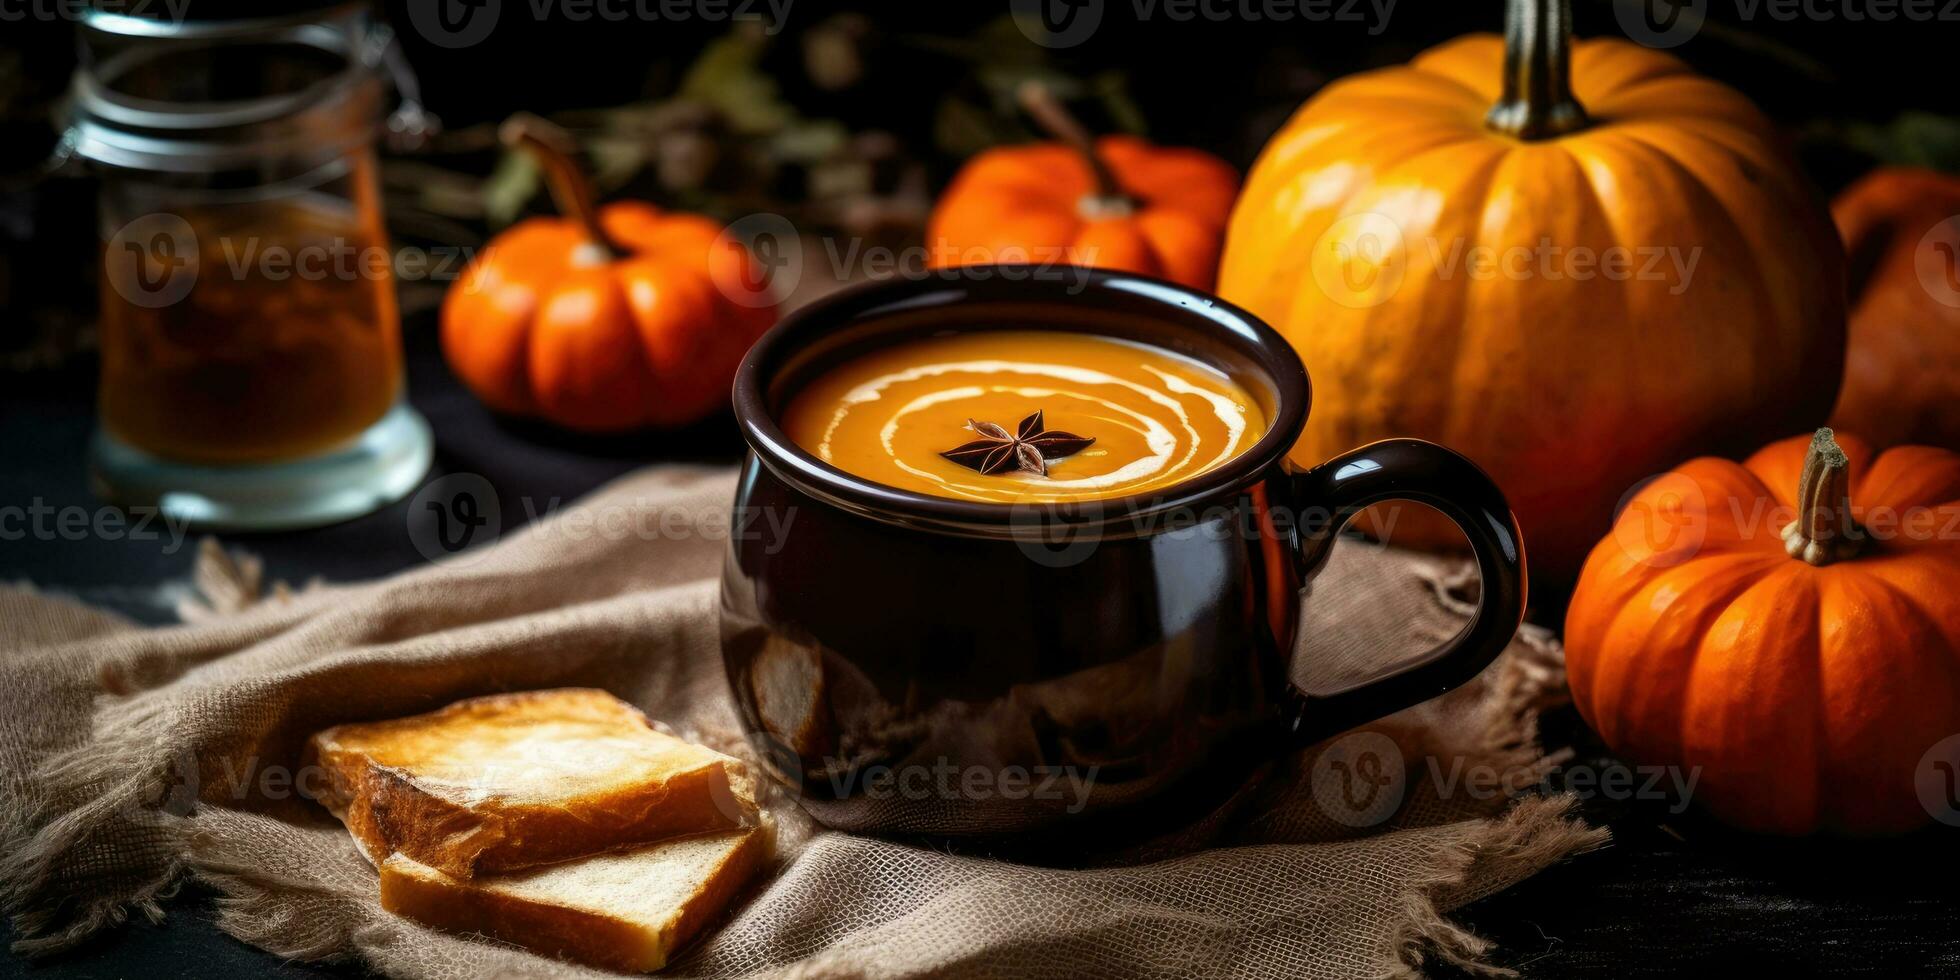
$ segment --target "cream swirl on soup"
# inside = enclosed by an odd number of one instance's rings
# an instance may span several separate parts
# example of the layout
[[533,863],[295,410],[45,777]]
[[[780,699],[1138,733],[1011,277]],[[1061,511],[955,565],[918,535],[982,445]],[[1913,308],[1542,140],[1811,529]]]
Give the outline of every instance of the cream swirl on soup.
[[[1259,403],[1227,375],[1208,365],[1158,348],[1091,335],[1038,331],[996,331],[933,337],[876,349],[828,369],[793,397],[783,417],[785,431],[799,446],[840,469],[893,487],[952,498],[998,503],[1109,498],[1158,491],[1215,468],[1252,446],[1266,431],[1268,421]],[[986,474],[941,455],[985,436],[985,422],[1012,433],[1036,411],[1049,431],[1062,431],[1095,440],[1085,448],[1046,462],[1047,476],[1017,468]]]

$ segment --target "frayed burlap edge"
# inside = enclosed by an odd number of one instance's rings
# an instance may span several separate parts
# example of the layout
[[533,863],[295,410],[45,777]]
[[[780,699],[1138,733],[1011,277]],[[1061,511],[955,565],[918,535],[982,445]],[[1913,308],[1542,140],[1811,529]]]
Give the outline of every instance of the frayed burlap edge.
[[[121,926],[134,912],[155,925],[165,921],[163,902],[178,893],[188,868],[187,815],[195,808],[196,757],[187,755],[158,766],[131,765],[129,760],[145,758],[153,727],[169,706],[130,699],[106,664],[94,676],[74,679],[97,688],[84,727],[94,729],[92,736],[48,758],[35,772],[28,793],[0,801],[0,906],[11,915],[16,937],[11,950],[32,958],[66,951],[101,929]],[[273,582],[269,596],[262,587],[263,560],[245,550],[226,551],[214,536],[201,539],[192,572],[193,592],[178,604],[179,619],[188,624],[208,622],[258,607],[268,597],[285,603],[298,593],[282,581]],[[83,900],[70,889],[56,889],[56,862],[87,846],[86,836],[108,832],[142,840],[143,869],[122,869],[112,882],[96,882],[99,894]],[[103,626],[121,630],[136,627],[63,597],[55,597],[102,619]],[[22,593],[41,594],[32,584],[23,584]],[[106,715],[115,717],[114,725],[101,724]]]
[[[101,928],[123,924],[133,910],[155,924],[164,920],[161,902],[176,892],[186,868],[185,818],[195,801],[172,792],[176,766],[196,764],[186,759],[154,770],[130,765],[127,760],[144,758],[143,748],[151,742],[149,725],[132,723],[52,758],[36,773],[39,784],[56,790],[8,805],[9,842],[0,862],[0,905],[14,912],[15,951],[33,957],[67,950]],[[55,864],[90,846],[90,835],[122,835],[141,842],[143,868],[118,868],[114,881],[97,882],[97,896],[78,899],[75,888],[55,888],[59,874]],[[126,705],[122,699],[103,694],[98,702]],[[150,718],[162,713],[153,708],[137,714]]]
[[[1488,976],[1516,976],[1516,971],[1489,963],[1493,943],[1449,919],[1446,912],[1488,894],[1455,895],[1477,870],[1504,883],[1519,880],[1548,866],[1606,846],[1611,840],[1610,829],[1590,826],[1574,813],[1578,797],[1565,793],[1525,796],[1446,854],[1432,874],[1416,880],[1407,895],[1402,924],[1394,940],[1402,968],[1378,974],[1385,980],[1419,977],[1430,956],[1464,972]],[[1568,748],[1545,752],[1540,743],[1539,715],[1566,700],[1563,649],[1554,633],[1542,627],[1524,624],[1516,639],[1532,656],[1510,655],[1483,679],[1491,689],[1480,709],[1483,723],[1468,744],[1428,746],[1430,755],[1456,755],[1488,761],[1521,785],[1538,785],[1574,755]],[[1467,561],[1429,563],[1416,567],[1438,603],[1468,617],[1475,612],[1476,568]]]
[[[275,904],[272,899],[306,885],[281,880],[276,890],[258,878],[258,870],[247,865],[198,857],[194,854],[188,865],[197,881],[216,890],[217,925],[223,931],[244,942],[288,959],[327,963],[348,961],[357,954],[345,943],[336,941],[323,934],[312,943],[294,942],[294,936],[303,934],[288,929],[285,920],[250,914],[254,909]],[[344,900],[330,891],[320,890],[322,897],[330,902]]]
[[1492,942],[1451,921],[1438,905],[1439,895],[1464,884],[1474,870],[1490,871],[1497,865],[1500,878],[1521,878],[1550,865],[1604,846],[1611,839],[1608,829],[1591,827],[1572,814],[1577,797],[1561,795],[1526,798],[1449,852],[1432,875],[1416,881],[1406,898],[1403,923],[1393,941],[1402,961],[1402,968],[1379,974],[1384,980],[1421,977],[1421,969],[1430,956],[1466,972],[1491,976],[1516,976],[1516,971],[1489,963]]

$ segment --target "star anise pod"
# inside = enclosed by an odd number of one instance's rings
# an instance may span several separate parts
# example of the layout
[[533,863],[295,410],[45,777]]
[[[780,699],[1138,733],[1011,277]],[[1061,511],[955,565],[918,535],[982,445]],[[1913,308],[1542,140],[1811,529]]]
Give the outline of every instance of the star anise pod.
[[1041,409],[1020,421],[1016,434],[1011,434],[997,423],[968,420],[968,426],[982,437],[940,454],[945,458],[988,475],[998,474],[1014,468],[1041,476],[1047,476],[1047,461],[1075,454],[1095,442],[1094,437],[1083,437],[1067,432],[1046,430]]

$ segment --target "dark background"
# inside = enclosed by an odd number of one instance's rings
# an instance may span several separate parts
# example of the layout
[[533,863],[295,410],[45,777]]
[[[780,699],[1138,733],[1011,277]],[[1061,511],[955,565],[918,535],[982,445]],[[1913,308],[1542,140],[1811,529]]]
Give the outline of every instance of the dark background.
[[[1364,20],[1172,20],[1165,0],[1098,0],[1102,26],[1079,46],[1054,51],[1032,44],[1011,25],[1007,0],[864,3],[792,0],[785,23],[746,52],[754,67],[700,74],[716,108],[752,118],[733,145],[724,118],[678,127],[697,139],[677,139],[668,121],[595,122],[593,111],[566,119],[574,128],[616,136],[602,181],[608,191],[730,216],[817,200],[821,215],[793,215],[822,226],[840,214],[878,214],[880,229],[903,236],[964,156],[992,141],[1030,136],[1009,105],[1012,86],[1028,76],[1054,81],[1094,127],[1137,130],[1158,141],[1204,147],[1244,169],[1287,113],[1332,77],[1398,62],[1457,34],[1501,29],[1501,0],[1398,0],[1383,24],[1365,0],[1351,4]],[[408,0],[379,0],[421,77],[427,103],[452,129],[452,137],[390,169],[390,209],[399,241],[469,242],[515,215],[527,184],[479,187],[498,162],[485,127],[515,110],[671,109],[697,59],[740,27],[724,20],[574,21],[557,0],[500,0],[498,26],[484,42],[455,50],[433,44],[412,27]],[[1960,39],[1960,2],[1917,0],[1945,21],[1855,19],[1899,0],[1802,0],[1829,19],[1808,17],[1788,0],[1701,0],[1709,23],[1674,53],[1745,92],[1788,129],[1818,187],[1831,194],[1880,159],[1960,168],[1960,88],[1954,84],[1952,53]],[[58,133],[59,101],[77,57],[71,24],[32,14],[79,0],[0,0],[0,355],[17,368],[85,347],[95,239],[87,180],[34,181]],[[1670,0],[1573,0],[1578,34],[1622,36],[1620,14]],[[294,0],[177,0],[198,11],[281,10]],[[1213,0],[1213,10],[1257,9],[1264,0]],[[486,192],[493,200],[486,213],[471,213],[470,199]],[[552,11],[538,19],[533,3],[549,2]]]
[[[993,61],[1045,58],[1057,69],[1085,78],[1109,71],[1123,76],[1155,140],[1203,146],[1244,167],[1285,113],[1329,78],[1407,60],[1422,49],[1469,31],[1501,31],[1502,0],[1399,0],[1379,34],[1367,0],[1354,5],[1365,21],[1172,20],[1163,10],[1172,0],[1101,0],[1101,25],[1087,41],[1071,48],[1043,51],[1003,25],[1009,0],[869,3],[793,0],[768,60],[786,98],[810,116],[838,118],[853,128],[882,128],[919,147],[932,145],[934,115],[943,97],[976,81],[960,49],[982,47],[991,35],[1006,34],[1022,52],[999,51]],[[1960,106],[1950,57],[1960,34],[1960,5],[1930,0],[1930,9],[1949,18],[1933,22],[1850,20],[1848,14],[1889,0],[1804,0],[1812,8],[1840,12],[1829,20],[1779,14],[1790,0],[1706,0],[1708,27],[1672,52],[1748,94],[1773,117],[1799,130],[1821,123],[1890,123],[1909,109],[1948,114]],[[535,19],[531,0],[501,0],[499,25],[483,43],[461,49],[440,48],[417,34],[407,16],[408,0],[383,0],[377,5],[398,28],[433,108],[454,125],[492,121],[519,107],[536,111],[614,105],[668,95],[704,44],[728,32],[727,21],[577,22],[557,12]],[[75,62],[73,32],[64,21],[0,19],[0,172],[31,167],[52,143],[55,130],[48,115]],[[866,72],[860,82],[838,92],[814,85],[799,62],[808,35],[837,25],[839,18],[863,19]],[[1612,0],[1573,0],[1578,35],[1624,36]],[[1854,176],[1862,161],[1821,150],[1810,159],[1826,192]],[[290,0],[220,4],[189,0],[191,12],[232,7],[268,12],[296,5]],[[59,0],[6,0],[0,11],[19,11]],[[1255,8],[1265,0],[1215,0],[1214,9]],[[1139,4],[1157,4],[1150,16],[1138,18]]]
[[[503,0],[500,25],[484,43],[455,51],[432,44],[411,28],[404,0],[386,0],[430,105],[450,133],[421,152],[392,154],[387,169],[389,215],[397,242],[471,245],[544,198],[486,139],[486,127],[516,108],[554,114],[594,144],[606,190],[732,217],[766,205],[814,229],[905,240],[960,159],[991,140],[1027,138],[1007,96],[1026,77],[1054,83],[1090,124],[1206,148],[1245,168],[1288,111],[1332,77],[1391,63],[1462,32],[1500,28],[1499,0],[1401,0],[1379,35],[1353,22],[1139,21],[1131,0],[1103,0],[1102,27],[1082,46],[1054,52],[1033,45],[1006,20],[1007,1],[853,4],[795,0],[781,33],[760,40],[727,23],[534,20],[529,0]],[[1927,833],[1900,841],[1789,843],[1746,838],[1657,806],[1591,802],[1588,817],[1613,826],[1616,844],[1470,907],[1460,918],[1499,944],[1498,961],[1534,976],[1677,974],[1704,970],[1960,977],[1960,899],[1954,898],[1952,834]],[[93,401],[94,188],[86,178],[45,179],[37,172],[58,136],[59,98],[77,58],[70,24],[0,16],[0,505],[92,506],[81,462]],[[1953,79],[1960,24],[1772,18],[1768,1],[1713,0],[1709,26],[1675,53],[1747,93],[1786,128],[1821,192],[1832,193],[1880,160],[1960,169],[1960,92]],[[655,459],[731,459],[740,445],[726,418],[678,434],[595,441],[491,417],[452,381],[434,348],[431,310],[440,288],[404,284],[410,397],[438,432],[437,471],[484,474],[505,498],[572,499],[604,480]],[[189,544],[96,540],[0,542],[0,581],[28,580],[156,623],[170,620],[192,558]],[[285,965],[216,933],[200,895],[175,903],[169,926],[131,925],[29,975],[194,977],[316,968]],[[349,580],[385,574],[420,560],[404,532],[413,518],[401,504],[365,519],[301,535],[227,536],[266,558],[268,578]],[[1606,0],[1574,0],[1580,36],[1622,33]],[[1582,760],[1600,751],[1568,711],[1547,717],[1547,742],[1579,745]],[[0,0],[0,15],[31,9],[24,0]],[[1841,0],[1812,9],[1862,10],[1860,0]],[[709,50],[725,56],[715,67],[694,68]],[[28,969],[0,955],[0,975]]]

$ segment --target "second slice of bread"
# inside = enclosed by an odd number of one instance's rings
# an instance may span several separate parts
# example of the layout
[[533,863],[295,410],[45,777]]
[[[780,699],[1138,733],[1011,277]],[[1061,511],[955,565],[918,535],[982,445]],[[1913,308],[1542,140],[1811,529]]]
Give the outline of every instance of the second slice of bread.
[[542,865],[671,837],[752,826],[756,820],[752,780],[738,760],[657,732],[640,712],[602,690],[562,689],[468,699],[423,715],[383,722],[342,725],[314,735],[308,748],[326,775],[324,803],[345,823],[362,850],[377,866],[394,853],[455,878]]
[[380,864],[381,903],[385,909],[435,928],[464,933],[482,933],[549,956],[567,956],[594,965],[635,973],[663,968],[674,952],[716,918],[772,853],[773,826],[766,822],[755,829],[676,840],[537,869],[460,880],[397,854]]

